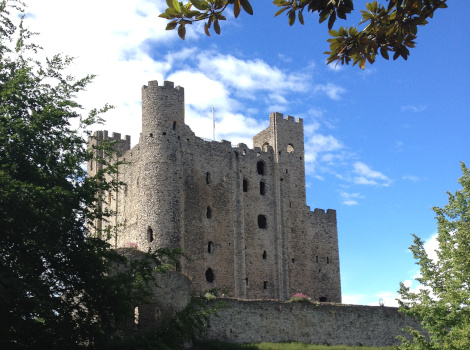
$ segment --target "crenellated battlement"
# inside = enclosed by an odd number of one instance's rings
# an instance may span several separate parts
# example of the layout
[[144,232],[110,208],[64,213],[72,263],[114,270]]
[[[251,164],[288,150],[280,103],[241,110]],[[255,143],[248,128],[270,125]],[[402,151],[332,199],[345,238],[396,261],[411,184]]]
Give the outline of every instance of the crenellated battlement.
[[142,89],[142,93],[146,92],[147,90],[164,89],[172,89],[177,91],[180,93],[184,94],[184,88],[180,86],[174,86],[174,82],[170,81],[164,81],[164,82],[163,86],[159,86],[157,79],[152,81],[148,81],[148,85],[143,85]]
[[[310,215],[314,217],[322,220],[325,219],[329,221],[336,221],[336,210],[332,209],[328,209],[325,211],[324,209],[316,208],[315,208],[313,212],[311,211],[310,210]],[[310,209],[310,207],[307,208]]]
[[130,145],[131,140],[131,136],[126,134],[124,139],[121,139],[121,133],[119,133],[113,132],[110,137],[109,134],[107,130],[103,130],[101,131],[96,131],[93,133],[93,137],[98,140],[120,141],[127,143]]
[[278,112],[274,112],[270,114],[270,123],[271,125],[275,124],[279,125],[279,123],[284,122],[293,122],[298,124],[303,125],[303,119],[301,118],[297,118],[297,119],[292,116],[288,115],[284,118],[284,114]]

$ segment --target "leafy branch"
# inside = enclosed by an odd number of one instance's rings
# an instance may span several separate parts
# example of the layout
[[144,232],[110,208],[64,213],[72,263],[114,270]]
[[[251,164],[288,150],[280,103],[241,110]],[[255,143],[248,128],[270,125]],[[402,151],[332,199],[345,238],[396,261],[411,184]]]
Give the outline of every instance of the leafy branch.
[[[388,60],[392,51],[394,60],[400,57],[406,60],[410,54],[409,48],[415,48],[418,26],[426,25],[437,9],[447,8],[446,0],[388,0],[388,5],[384,6],[375,1],[366,4],[366,10],[362,11],[362,20],[358,25],[367,23],[366,27],[361,30],[354,26],[347,28],[340,27],[337,31],[332,29],[337,19],[345,20],[354,8],[352,0],[274,0],[273,4],[280,9],[273,15],[276,17],[285,12],[289,25],[293,25],[297,19],[303,26],[304,22],[304,11],[318,13],[320,24],[328,20],[328,28],[331,38],[327,40],[330,44],[330,51],[324,52],[328,55],[327,64],[335,62],[343,65],[351,62],[364,70],[366,62],[374,63],[378,52],[384,58]],[[204,20],[204,31],[209,37],[212,24],[216,33],[220,34],[220,21],[227,19],[223,14],[229,5],[233,7],[234,17],[238,17],[242,9],[252,16],[253,10],[249,0],[190,0],[185,4],[176,0],[166,0],[168,7],[160,17],[170,20],[165,30],[172,30],[178,27],[178,33],[181,38],[185,38],[186,30],[185,25]]]

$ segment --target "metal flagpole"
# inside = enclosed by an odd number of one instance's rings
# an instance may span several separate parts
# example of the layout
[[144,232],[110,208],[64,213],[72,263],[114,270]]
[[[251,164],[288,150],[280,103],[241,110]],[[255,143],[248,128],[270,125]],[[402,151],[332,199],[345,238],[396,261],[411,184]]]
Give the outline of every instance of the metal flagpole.
[[214,107],[212,107],[212,113],[213,129],[213,139],[215,142],[215,124],[214,111]]

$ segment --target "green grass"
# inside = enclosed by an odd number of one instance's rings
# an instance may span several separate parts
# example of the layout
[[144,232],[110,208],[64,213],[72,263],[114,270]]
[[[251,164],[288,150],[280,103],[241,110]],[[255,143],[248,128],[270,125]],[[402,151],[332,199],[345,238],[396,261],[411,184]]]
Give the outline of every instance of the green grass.
[[354,346],[347,346],[339,345],[335,346],[321,345],[313,345],[295,342],[287,343],[270,343],[248,344],[237,344],[205,341],[195,345],[190,350],[392,350],[394,347],[376,347]]

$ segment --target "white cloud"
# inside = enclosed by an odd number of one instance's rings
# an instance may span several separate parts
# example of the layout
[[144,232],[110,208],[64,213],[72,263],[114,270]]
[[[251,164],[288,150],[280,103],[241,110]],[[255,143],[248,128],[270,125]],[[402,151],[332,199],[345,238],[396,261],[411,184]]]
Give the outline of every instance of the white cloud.
[[350,206],[353,205],[357,205],[358,203],[356,199],[360,199],[365,197],[360,194],[361,193],[354,193],[340,192],[340,194],[343,199],[343,200],[342,204]]
[[345,89],[339,86],[332,83],[327,83],[329,84],[320,84],[316,85],[314,91],[317,92],[323,92],[330,98],[334,100],[338,100],[341,99],[341,94],[345,93],[346,91]]
[[409,112],[417,113],[421,112],[427,109],[427,106],[419,105],[420,106],[410,105],[403,105],[405,106],[401,106],[401,111],[404,112],[411,111]]
[[417,182],[421,179],[417,176],[410,175],[406,175],[401,178],[404,180],[415,182]]
[[389,178],[380,172],[373,170],[365,164],[361,162],[355,162],[353,165],[354,170],[353,170],[356,175],[353,179],[354,184],[371,185],[376,185],[387,186],[392,182]]

